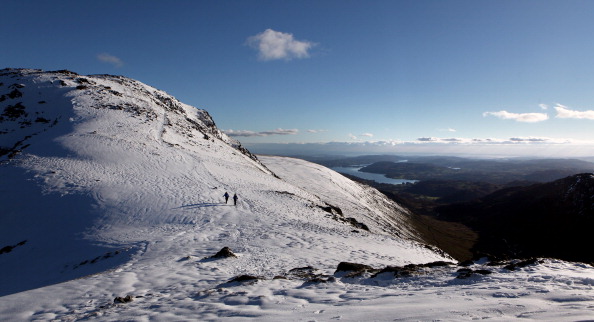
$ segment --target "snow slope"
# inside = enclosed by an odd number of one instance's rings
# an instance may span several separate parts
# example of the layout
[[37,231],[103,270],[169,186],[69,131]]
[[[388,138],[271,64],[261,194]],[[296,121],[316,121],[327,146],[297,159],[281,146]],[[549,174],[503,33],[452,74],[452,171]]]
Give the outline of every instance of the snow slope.
[[[457,278],[457,267],[423,268],[409,276],[395,278],[391,272],[375,275],[369,270],[351,278],[335,271],[340,262],[362,263],[376,268],[452,260],[438,250],[425,246],[407,223],[408,212],[372,189],[351,181],[326,168],[300,160],[275,157],[261,157],[262,162],[218,130],[207,112],[184,104],[163,92],[125,77],[103,75],[81,76],[67,71],[0,70],[0,201],[3,207],[0,222],[0,321],[96,319],[110,321],[257,319],[262,320],[310,320],[467,319],[478,318],[587,319],[594,304],[594,275],[590,266],[548,260],[513,272],[498,267],[489,275],[475,274],[465,280]],[[219,259],[208,258],[227,245],[238,257]],[[226,191],[240,195],[237,207],[222,201]],[[242,282],[228,282],[242,274],[258,278]],[[116,305],[114,298],[130,295],[131,302]]]

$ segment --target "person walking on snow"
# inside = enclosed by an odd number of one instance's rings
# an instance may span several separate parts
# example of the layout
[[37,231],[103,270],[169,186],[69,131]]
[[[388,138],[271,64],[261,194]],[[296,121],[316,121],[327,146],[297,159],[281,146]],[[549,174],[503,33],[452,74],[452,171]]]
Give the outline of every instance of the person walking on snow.
[[228,191],[227,193],[226,191],[224,195],[223,195],[225,199],[225,203],[227,204],[229,197]]
[[236,206],[238,198],[236,194],[234,194],[233,199],[235,207]]

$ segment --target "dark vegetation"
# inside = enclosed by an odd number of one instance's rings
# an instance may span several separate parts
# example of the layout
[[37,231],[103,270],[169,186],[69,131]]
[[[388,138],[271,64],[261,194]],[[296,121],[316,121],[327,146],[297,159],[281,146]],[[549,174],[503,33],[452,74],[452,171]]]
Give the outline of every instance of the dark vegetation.
[[551,257],[574,261],[594,262],[594,255],[589,249],[591,241],[591,232],[594,227],[594,177],[592,173],[573,175],[553,182],[525,187],[517,187],[500,190],[483,198],[469,202],[442,206],[435,209],[443,219],[463,223],[479,233],[480,237],[473,247],[475,254],[486,253],[504,257]]
[[594,179],[591,174],[594,170],[594,163],[572,159],[534,159],[479,160],[453,157],[425,157],[364,156],[337,160],[315,161],[326,166],[366,166],[361,170],[385,174],[389,177],[421,181],[414,184],[395,185],[379,183],[350,176],[354,180],[373,186],[389,197],[413,212],[412,223],[428,243],[439,247],[460,261],[487,256],[502,258],[549,257],[594,263],[594,253],[587,250],[589,232],[594,226]]

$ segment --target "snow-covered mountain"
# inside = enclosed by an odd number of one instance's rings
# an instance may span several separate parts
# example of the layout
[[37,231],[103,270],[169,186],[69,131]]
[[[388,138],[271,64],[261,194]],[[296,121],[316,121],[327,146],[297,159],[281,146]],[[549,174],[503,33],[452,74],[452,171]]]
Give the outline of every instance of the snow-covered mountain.
[[[525,293],[510,291],[526,272],[505,275],[502,267],[489,278],[479,264],[460,274],[446,254],[424,244],[407,220],[411,214],[373,189],[356,183],[324,167],[293,158],[256,157],[217,129],[208,112],[184,104],[162,91],[125,77],[103,75],[83,76],[67,71],[44,72],[39,70],[7,69],[0,71],[0,258],[0,319],[4,321],[101,319],[106,320],[216,320],[225,318],[270,320],[329,319],[358,320],[362,319],[413,318],[503,317],[512,314],[535,318],[565,316],[582,317],[594,303],[592,268],[560,262],[545,261],[528,266],[540,276],[538,296],[528,297]],[[559,309],[552,314],[538,313],[544,292],[570,282],[576,287],[556,293]],[[475,289],[478,297],[493,293],[494,301],[479,301],[469,309],[462,309],[474,283],[497,283]],[[473,315],[469,313],[518,297],[526,299],[513,308]],[[227,246],[235,257],[218,259],[210,257]],[[224,192],[238,196],[237,206],[223,200]],[[438,308],[436,312],[422,311],[430,302]],[[570,296],[576,292],[582,292],[578,299]],[[367,265],[350,267],[347,262]],[[468,287],[462,295],[459,285]]]

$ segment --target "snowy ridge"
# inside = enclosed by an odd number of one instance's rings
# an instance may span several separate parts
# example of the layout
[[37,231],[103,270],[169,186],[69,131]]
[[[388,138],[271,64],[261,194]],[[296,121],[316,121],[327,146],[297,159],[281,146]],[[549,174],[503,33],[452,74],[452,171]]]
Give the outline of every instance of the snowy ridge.
[[[594,306],[593,273],[590,266],[548,260],[510,273],[499,267],[491,275],[473,274],[486,268],[486,263],[473,264],[468,279],[460,279],[450,257],[419,242],[419,237],[407,223],[409,213],[374,190],[356,183],[326,168],[301,160],[266,156],[260,160],[218,130],[207,112],[186,105],[163,92],[125,77],[101,75],[84,77],[67,71],[0,70],[0,202],[3,206],[0,222],[0,321],[93,320],[113,321],[257,319],[262,320],[382,320],[399,318],[416,320],[490,318],[585,318]],[[447,266],[433,269],[421,265],[409,276],[397,279],[392,267],[437,262]],[[334,273],[341,262],[361,263],[371,267],[356,274]],[[208,258],[228,246],[237,257],[218,259]],[[222,199],[225,192],[240,195],[236,206]]]
[[[409,211],[388,199],[376,189],[354,182],[338,173],[320,165],[298,159],[283,157],[267,157],[261,156],[260,159],[271,169],[277,173],[282,173],[281,177],[327,201],[331,201],[337,206],[349,214],[359,214],[359,218],[364,223],[372,223],[387,234],[393,233],[409,239],[419,239],[418,234],[407,224],[407,219],[410,215]],[[303,176],[302,173],[312,173],[312,176]],[[402,214],[399,216],[390,216],[395,213]]]

